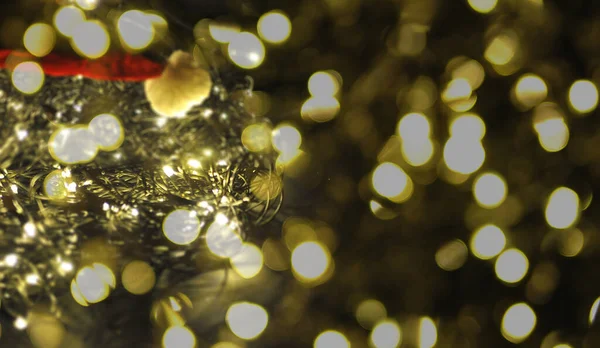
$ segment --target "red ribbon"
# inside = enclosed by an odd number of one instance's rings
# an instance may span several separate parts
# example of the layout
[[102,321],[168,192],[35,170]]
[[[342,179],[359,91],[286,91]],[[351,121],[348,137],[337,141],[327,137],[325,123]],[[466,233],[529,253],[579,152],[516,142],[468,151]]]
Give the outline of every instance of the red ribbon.
[[5,68],[10,68],[12,58],[17,62],[32,60],[38,62],[47,76],[54,76],[59,77],[80,75],[88,78],[100,80],[116,80],[136,82],[142,81],[160,76],[164,68],[162,64],[157,63],[139,55],[132,55],[123,53],[106,55],[101,58],[93,60],[89,60],[70,56],[63,56],[52,53],[42,58],[37,58],[23,51],[5,50],[0,50],[0,69]]

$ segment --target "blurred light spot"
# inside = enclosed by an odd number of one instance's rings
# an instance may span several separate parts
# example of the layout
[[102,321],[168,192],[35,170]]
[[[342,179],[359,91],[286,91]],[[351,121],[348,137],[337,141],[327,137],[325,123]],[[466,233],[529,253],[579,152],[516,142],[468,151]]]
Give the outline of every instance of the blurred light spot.
[[463,266],[467,259],[468,255],[468,251],[467,247],[463,241],[457,239],[452,241],[448,242],[438,249],[435,255],[435,259],[438,266],[444,270],[449,271],[453,271],[458,269]]
[[85,10],[94,10],[98,5],[98,0],[75,0],[78,6]]
[[583,248],[585,240],[582,232],[576,228],[567,230],[561,231],[559,243],[558,248],[560,254],[567,257],[573,257],[579,254]]
[[133,50],[140,50],[149,46],[154,39],[155,35],[154,27],[148,16],[143,12],[136,10],[130,10],[122,14],[117,21],[117,29],[124,45]]
[[511,35],[506,34],[501,34],[492,39],[488,46],[486,48],[484,54],[485,59],[492,64],[501,66],[510,63],[514,56],[518,47],[518,43],[516,38]]
[[533,107],[544,101],[546,99],[548,92],[547,86],[543,79],[536,75],[532,74],[524,74],[516,83],[514,89],[515,97],[520,106],[527,108]]
[[236,225],[232,222],[220,221],[215,217],[215,221],[211,223],[207,230],[205,237],[207,246],[214,255],[225,258],[229,258],[234,256],[241,251],[244,242],[238,232]]
[[14,323],[14,327],[18,330],[24,330],[28,325],[28,321],[24,318],[20,316],[19,316],[15,319]]
[[442,94],[442,100],[446,103],[450,103],[462,100],[469,99],[472,94],[472,87],[467,79],[460,78],[458,79],[454,79],[448,83],[446,88]]
[[390,220],[395,218],[398,214],[395,212],[382,206],[381,204],[374,200],[369,201],[369,206],[373,214],[373,215],[382,220]]
[[272,142],[273,146],[278,152],[283,153],[295,153],[299,148],[302,142],[302,137],[299,131],[294,127],[290,125],[285,124],[281,124],[274,129],[272,133]]
[[566,229],[570,227],[575,223],[579,216],[579,197],[575,191],[565,187],[559,187],[553,191],[549,197],[545,212],[546,221],[551,227],[559,229]]
[[477,101],[477,96],[473,94],[470,98],[457,101],[453,102],[448,105],[453,111],[458,112],[466,112],[472,109],[475,105]]
[[385,162],[377,166],[372,175],[372,184],[375,191],[380,195],[398,203],[405,201],[409,198],[412,193],[412,181],[410,178],[401,168],[394,164],[389,162]]
[[75,278],[76,285],[82,298],[89,303],[96,303],[100,302],[108,297],[110,290],[110,284],[107,283],[101,273],[91,267],[85,267],[80,269]]
[[529,268],[529,262],[524,253],[517,249],[508,249],[501,253],[496,260],[495,267],[496,274],[499,279],[507,283],[514,283],[518,282],[524,278]]
[[76,126],[77,127],[62,128],[55,131],[50,138],[48,148],[52,157],[59,162],[65,164],[74,164],[91,162],[96,156],[98,151],[98,147],[91,132],[86,127]]
[[153,289],[156,282],[156,276],[153,268],[146,262],[136,260],[128,263],[123,270],[121,278],[123,286],[127,291],[135,295],[142,295],[147,293]]
[[281,194],[283,186],[282,180],[280,176],[273,172],[267,172],[265,173],[260,173],[253,178],[250,184],[250,190],[255,197],[263,201],[268,201],[273,199],[277,197]]
[[88,126],[89,131],[93,134],[95,140],[101,150],[108,151],[112,151],[118,149],[122,144],[124,140],[124,129],[119,118],[111,114],[100,114],[92,119]]
[[4,262],[7,266],[12,267],[14,267],[18,262],[18,256],[15,254],[9,254],[4,257]]
[[387,312],[385,306],[379,301],[373,299],[369,299],[361,302],[357,307],[355,315],[357,320],[362,327],[368,330],[370,329],[378,322],[385,319],[387,316]]
[[579,80],[574,82],[569,91],[569,100],[570,104],[574,110],[580,113],[588,113],[592,111],[597,107],[599,98],[598,91],[596,85],[592,82],[588,80]]
[[186,327],[182,326],[172,326],[167,329],[164,334],[162,340],[163,348],[196,348],[196,339],[194,333]]
[[174,175],[175,174],[175,170],[170,166],[168,165],[164,165],[162,169],[165,174],[168,177],[170,177]]
[[457,138],[465,140],[481,140],[484,138],[486,131],[486,127],[484,121],[477,114],[467,113],[469,114],[464,114],[457,117],[451,121],[449,129],[450,136],[453,138]]
[[341,333],[337,331],[332,330],[328,330],[323,332],[317,336],[314,342],[314,348],[350,348],[350,343],[346,337]]
[[402,155],[405,161],[410,165],[416,167],[424,165],[428,163],[433,156],[434,152],[434,145],[430,138],[423,138],[425,139],[417,140],[403,141],[401,147]]
[[72,6],[64,6],[59,9],[54,16],[54,24],[56,28],[60,33],[69,38],[73,36],[76,27],[81,23],[85,22],[86,18],[85,14],[79,8]]
[[265,309],[259,305],[248,302],[237,302],[230,306],[226,314],[226,321],[231,331],[240,338],[247,340],[253,339],[259,336],[265,329],[268,323],[269,316]]
[[493,258],[502,252],[506,244],[506,238],[503,231],[498,227],[494,225],[484,225],[474,232],[470,244],[471,249],[473,253],[477,258],[485,260]]
[[318,71],[311,75],[308,81],[308,89],[311,96],[316,97],[333,97],[339,92],[340,88],[340,81],[332,73],[325,71]]
[[598,297],[593,303],[590,310],[589,317],[589,325],[591,326],[594,322],[596,318],[597,313],[600,306],[600,297]]
[[452,71],[452,79],[464,79],[468,81],[473,91],[474,90],[480,87],[483,82],[485,78],[485,72],[483,67],[478,61],[471,59],[467,59]]
[[23,226],[23,229],[26,235],[30,237],[34,237],[36,235],[37,231],[37,229],[34,223],[30,221]]
[[292,250],[301,243],[309,241],[317,241],[318,239],[314,229],[313,228],[310,221],[300,218],[295,217],[291,217],[286,219],[283,225],[282,230],[282,235],[288,249]]
[[420,113],[409,113],[402,117],[398,124],[397,130],[399,134],[403,141],[420,140],[425,139],[429,139],[431,132],[431,126],[429,121],[427,117]]
[[570,137],[569,130],[562,113],[555,104],[549,103],[544,103],[536,108],[534,112],[533,123],[534,121],[534,129],[538,135],[539,142],[543,149],[549,152],[556,152],[561,150],[566,147]]
[[60,200],[66,198],[68,194],[65,179],[62,174],[62,170],[55,170],[48,174],[45,179],[43,186],[44,190],[44,194],[49,198],[53,200]]
[[212,346],[210,347],[212,348],[243,348],[236,344],[231,342],[220,342],[216,344]]
[[425,317],[420,320],[419,337],[419,348],[430,348],[434,346],[437,342],[437,329],[432,319],[428,317]]
[[56,40],[56,35],[54,29],[50,25],[42,23],[37,23],[30,26],[26,31],[23,39],[24,45],[28,52],[37,57],[42,57],[50,53],[54,47]]
[[443,155],[445,162],[449,169],[461,174],[471,174],[478,170],[483,164],[485,160],[485,151],[482,145],[479,141],[467,141],[463,138],[453,136],[445,143]]
[[108,51],[110,44],[110,37],[105,27],[98,21],[85,21],[75,26],[72,35],[72,41],[71,43],[74,49],[81,55],[91,59],[101,58]]
[[502,335],[509,341],[513,343],[519,343],[526,339],[532,332],[536,325],[537,319],[533,309],[525,303],[517,303],[508,308],[503,317],[501,327]]
[[485,14],[491,12],[496,7],[497,3],[498,0],[468,0],[468,2],[472,9],[480,13],[484,13]]
[[310,119],[316,122],[327,122],[332,120],[338,113],[340,109],[340,104],[338,100],[334,97],[322,96],[317,97],[312,97],[306,100],[303,104],[301,108],[301,114],[304,119]]
[[233,37],[230,42],[228,48],[228,53],[231,60],[240,67],[246,69],[251,69],[256,68],[264,62],[265,54],[265,48],[262,42],[254,34],[247,32],[241,32]]
[[309,241],[300,244],[294,248],[292,252],[291,261],[294,273],[297,278],[302,281],[313,281],[318,279],[324,275],[330,266],[331,262],[331,257],[327,248],[318,242]]
[[37,62],[26,61],[18,64],[14,69],[11,77],[14,87],[22,93],[27,94],[33,94],[40,90],[45,80],[45,76],[42,68]]
[[178,245],[188,245],[194,242],[199,236],[201,225],[195,211],[193,211],[182,209],[178,209],[171,212],[163,221],[162,229],[165,236],[168,240]]
[[279,241],[268,238],[263,244],[262,249],[264,260],[265,265],[271,269],[275,271],[283,271],[289,269],[289,261],[290,261],[288,249]]
[[241,141],[245,148],[252,152],[262,152],[268,150],[271,145],[271,134],[272,130],[268,125],[261,123],[256,124],[252,124],[246,127],[243,131],[241,137]]
[[257,28],[259,34],[263,40],[272,43],[281,43],[285,41],[290,37],[292,25],[288,17],[283,13],[279,11],[270,11],[270,12],[263,14],[258,21]]
[[507,187],[506,183],[502,177],[495,173],[485,173],[478,176],[475,180],[473,186],[473,192],[475,199],[480,206],[490,209],[497,207],[505,201],[507,194]]
[[228,43],[240,33],[240,26],[236,24],[230,23],[218,22],[212,21],[208,26],[211,37],[216,41],[220,43]]
[[375,326],[371,332],[370,337],[370,343],[376,348],[394,348],[399,347],[402,340],[402,334],[400,326],[395,321],[391,320],[384,320],[375,325]]
[[253,244],[248,243],[244,243],[242,248],[240,252],[230,258],[230,262],[234,270],[242,277],[246,279],[252,278],[258,274],[261,270],[263,266],[263,255],[261,251],[258,247]]
[[556,345],[552,348],[574,348],[571,345],[567,344],[559,344],[557,345]]
[[31,311],[28,316],[29,325],[27,331],[30,339],[34,347],[39,348],[59,348],[63,345],[63,341],[66,335],[66,331],[64,326],[60,320],[54,314],[37,311]]

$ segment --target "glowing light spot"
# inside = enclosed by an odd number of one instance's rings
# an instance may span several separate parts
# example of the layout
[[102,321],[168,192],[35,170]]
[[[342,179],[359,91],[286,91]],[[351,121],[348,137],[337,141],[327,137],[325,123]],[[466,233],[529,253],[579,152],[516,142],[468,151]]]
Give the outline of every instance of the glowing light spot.
[[462,174],[471,174],[478,170],[483,164],[485,160],[485,151],[481,143],[477,141],[466,141],[462,138],[452,136],[446,143],[444,147],[443,157],[448,168],[455,172]]
[[33,347],[40,348],[59,348],[64,347],[64,344],[66,333],[65,327],[61,321],[56,315],[42,310],[34,310],[29,312],[28,317],[29,324],[28,327],[27,332],[32,343],[33,343]]
[[71,43],[74,49],[81,55],[91,59],[101,58],[107,51],[110,45],[110,38],[106,29],[99,21],[85,21],[75,26],[72,35],[72,39]]
[[588,113],[592,111],[597,107],[599,98],[598,90],[596,86],[593,82],[586,80],[579,80],[574,82],[569,91],[569,100],[570,104],[574,110],[580,113]]
[[45,76],[42,68],[38,63],[26,61],[18,64],[14,69],[11,76],[12,82],[16,89],[25,94],[33,94],[40,90],[45,80]]
[[471,249],[473,253],[477,258],[485,260],[493,258],[502,252],[506,244],[506,238],[503,231],[498,227],[494,225],[484,225],[474,232],[470,244]]
[[374,200],[370,200],[369,205],[370,209],[373,214],[373,215],[382,220],[390,220],[395,218],[398,214],[395,212],[382,206],[380,203]]
[[558,248],[560,254],[567,257],[573,257],[579,254],[583,248],[585,240],[583,233],[578,229],[574,228],[574,229],[565,230],[561,232]]
[[543,149],[549,152],[556,152],[561,150],[566,147],[570,137],[569,130],[562,113],[555,104],[549,103],[544,103],[535,109],[533,121],[534,125],[534,129],[538,135],[539,142]]
[[73,265],[72,263],[67,261],[64,261],[60,263],[59,268],[63,273],[67,273],[72,271],[73,269]]
[[166,165],[162,167],[163,171],[167,177],[171,177],[172,176],[175,174],[175,170],[170,166]]
[[409,113],[401,118],[398,124],[397,131],[403,141],[417,141],[425,139],[429,139],[431,132],[431,126],[429,121],[427,117],[420,113]]
[[19,330],[24,330],[28,325],[28,321],[24,318],[20,316],[15,319],[14,324],[15,328]]
[[12,267],[16,266],[16,265],[18,262],[18,256],[15,254],[9,254],[4,257],[4,262],[7,266]]
[[91,132],[86,127],[76,126],[78,127],[63,128],[59,129],[53,133],[50,139],[48,147],[50,153],[53,158],[59,162],[65,164],[89,163],[94,159],[98,151],[98,146]]
[[463,241],[459,240],[454,240],[445,244],[436,252],[435,257],[436,262],[439,267],[447,271],[453,271],[458,269],[463,266],[467,259],[468,253],[467,247]]
[[372,175],[372,185],[375,192],[382,196],[390,199],[396,202],[401,202],[407,200],[412,193],[412,181],[408,175],[399,167],[392,163],[386,162],[377,166]]
[[106,283],[100,274],[90,267],[83,267],[77,274],[75,278],[76,285],[81,295],[86,302],[91,303],[97,303],[107,298],[109,294],[109,284]]
[[119,34],[124,45],[133,50],[140,50],[149,46],[154,39],[155,35],[154,27],[149,17],[143,12],[136,10],[131,10],[122,14],[118,19],[117,26]]
[[164,234],[168,240],[178,245],[188,245],[194,242],[198,237],[200,232],[201,224],[195,212],[193,211],[182,209],[178,209],[173,211],[164,219],[162,228]]
[[454,79],[466,79],[469,83],[472,89],[474,90],[480,87],[483,82],[485,78],[485,72],[483,66],[477,61],[472,59],[465,60],[451,72]]
[[35,285],[38,284],[40,279],[38,275],[36,274],[28,274],[25,279],[26,282],[31,285]]
[[294,127],[290,125],[283,124],[278,126],[273,130],[272,135],[272,142],[273,146],[278,152],[283,153],[292,153],[296,152],[299,148],[302,142],[302,138],[300,132]]
[[485,173],[478,176],[475,180],[473,186],[473,191],[474,197],[478,204],[483,207],[489,209],[497,207],[505,201],[507,194],[507,187],[506,183],[502,177],[495,173]]
[[434,346],[437,342],[437,329],[432,319],[427,317],[425,317],[420,320],[419,337],[419,348],[430,348]]
[[54,24],[58,31],[62,34],[67,37],[72,37],[75,31],[75,28],[86,20],[86,16],[80,9],[73,6],[64,6],[59,9],[56,13],[54,17]]
[[450,103],[462,100],[469,99],[472,94],[472,87],[467,79],[460,78],[458,79],[454,79],[448,83],[447,87],[442,94],[442,100],[446,103]]
[[283,13],[279,11],[272,11],[262,15],[257,23],[257,30],[262,39],[271,43],[281,43],[286,41],[291,35],[292,26],[288,17]]
[[306,100],[303,104],[301,108],[301,114],[304,119],[310,119],[316,122],[327,122],[332,120],[338,113],[340,109],[340,104],[338,100],[334,97],[322,96],[317,97],[312,97]]
[[332,74],[326,71],[318,71],[311,75],[308,81],[308,89],[310,94],[314,97],[332,97],[336,95],[339,91],[340,87],[340,81]]
[[451,122],[449,129],[450,136],[454,138],[459,138],[465,140],[481,140],[484,138],[486,131],[486,127],[484,121],[478,115],[469,113],[470,114],[464,114],[457,117]]
[[211,22],[208,26],[211,37],[216,41],[222,43],[228,43],[240,33],[240,26],[236,24],[230,23],[215,22]]
[[196,348],[196,338],[193,332],[187,328],[183,326],[172,326],[167,329],[163,335],[162,344],[163,342],[163,348]]
[[111,114],[102,114],[93,118],[88,127],[89,131],[93,134],[95,140],[100,150],[107,151],[112,151],[118,149],[124,141],[124,130],[120,120],[115,116]]
[[82,9],[87,10],[94,10],[98,5],[98,0],[76,0],[77,5],[81,7]]
[[487,13],[491,12],[496,7],[497,3],[498,0],[468,0],[468,2],[472,9],[480,13],[486,14]]
[[516,83],[514,90],[516,101],[522,106],[528,108],[534,107],[546,99],[548,93],[548,89],[543,79],[536,75],[530,74],[525,74]]
[[129,292],[136,295],[142,295],[147,293],[153,289],[156,282],[156,276],[152,267],[146,262],[136,260],[129,263],[124,268],[121,276],[123,287]]
[[62,170],[55,170],[47,175],[44,181],[43,187],[45,195],[49,198],[53,200],[60,200],[66,198],[68,194],[67,187],[65,180],[62,174]]
[[254,69],[261,65],[265,57],[265,48],[262,42],[254,34],[247,32],[241,32],[233,37],[230,42],[228,48],[228,53],[231,60],[240,67],[246,69]]
[[430,138],[423,138],[425,139],[417,140],[403,141],[401,147],[402,156],[407,163],[412,166],[416,167],[424,165],[428,163],[433,156],[434,152],[434,145]]
[[594,323],[598,310],[600,306],[600,297],[598,297],[593,303],[590,310],[589,317],[589,321],[588,321],[590,326]]
[[362,301],[357,307],[355,315],[357,320],[362,327],[366,329],[370,329],[378,322],[386,318],[387,316],[387,312],[385,306],[379,301],[372,299],[367,299],[369,300]]
[[243,131],[241,137],[241,141],[245,148],[252,152],[262,152],[268,150],[271,145],[271,134],[272,130],[269,126],[265,124],[260,123],[258,124],[252,124],[246,127]]
[[495,265],[496,274],[499,279],[507,283],[517,283],[525,277],[529,267],[529,262],[524,253],[517,249],[508,249],[501,253],[497,259]]
[[518,303],[511,306],[505,313],[502,320],[501,329],[502,335],[509,341],[513,343],[519,343],[526,339],[533,331],[536,325],[537,319],[533,309],[525,303]]
[[515,55],[516,51],[518,47],[518,43],[516,39],[511,35],[506,34],[502,34],[495,37],[489,44],[484,52],[484,56],[487,61],[495,65],[502,66],[507,64],[511,62]]
[[371,332],[370,337],[370,342],[374,347],[379,348],[395,348],[399,346],[402,340],[402,332],[400,327],[395,321],[391,320],[383,320],[376,325]]
[[37,23],[30,26],[25,32],[23,40],[25,48],[33,55],[41,58],[51,52],[54,47],[56,40],[56,35],[54,29],[50,25],[42,23]]
[[247,340],[251,340],[259,336],[267,326],[269,317],[265,309],[259,305],[248,302],[239,302],[231,305],[226,314],[226,321],[228,326],[233,333],[240,338]]
[[330,266],[331,261],[331,257],[326,247],[317,242],[309,241],[299,244],[292,252],[291,261],[294,274],[300,281],[313,281],[318,279],[324,275]]
[[350,343],[346,337],[341,333],[337,331],[333,330],[329,330],[323,332],[317,336],[314,342],[314,348],[350,348]]
[[570,227],[575,223],[579,216],[579,197],[575,191],[565,187],[559,187],[553,191],[549,197],[545,212],[546,221],[551,227],[559,229],[566,229]]
[[33,237],[36,235],[37,231],[37,229],[34,223],[32,222],[27,222],[23,227],[23,229],[25,233],[28,237]]
[[238,254],[243,249],[243,241],[235,224],[224,221],[220,221],[217,217],[214,222],[209,226],[205,237],[206,239],[206,243],[210,251],[217,256],[225,258],[230,258]]
[[261,250],[254,244],[244,243],[239,253],[238,253],[230,258],[230,262],[233,269],[243,278],[248,279],[255,277],[261,270],[263,266],[263,255]]

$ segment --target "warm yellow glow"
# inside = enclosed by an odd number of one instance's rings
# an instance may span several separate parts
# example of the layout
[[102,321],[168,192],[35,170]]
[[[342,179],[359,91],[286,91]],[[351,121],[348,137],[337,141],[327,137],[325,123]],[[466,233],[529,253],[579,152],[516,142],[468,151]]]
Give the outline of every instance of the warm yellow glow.
[[496,7],[497,3],[498,0],[468,0],[469,5],[476,11],[480,13],[488,13],[492,11]]
[[101,58],[108,50],[110,45],[110,37],[105,27],[98,21],[85,21],[75,26],[73,31],[71,44],[76,51],[81,55],[91,59]]
[[538,134],[538,140],[543,149],[549,152],[557,152],[565,148],[569,140],[570,136],[569,129],[563,118],[546,118],[535,123],[534,128]]
[[34,348],[59,348],[64,347],[63,342],[65,341],[66,331],[65,327],[57,315],[47,312],[39,310],[34,310],[29,312],[29,314],[27,318],[28,324],[27,332]]
[[449,242],[445,244],[436,252],[435,257],[436,262],[439,267],[447,271],[453,271],[458,269],[463,266],[467,259],[468,253],[468,249],[464,242],[458,239]]
[[61,200],[67,197],[68,193],[67,186],[62,170],[55,170],[48,174],[44,180],[43,189],[45,195],[49,198],[53,200]]
[[374,200],[370,200],[369,205],[370,209],[373,214],[373,215],[382,220],[390,220],[395,218],[398,214],[395,212],[382,206],[380,203]]
[[583,249],[585,240],[584,235],[579,229],[575,228],[567,230],[561,231],[560,242],[558,246],[559,253],[564,256],[569,257],[573,257],[578,255],[581,251]]
[[236,24],[230,23],[217,22],[213,21],[208,26],[211,37],[216,41],[220,43],[229,43],[236,35],[240,33],[240,26]]
[[493,173],[485,173],[478,176],[475,180],[473,186],[473,193],[475,199],[480,206],[490,209],[498,206],[503,203],[507,195],[507,186],[505,181],[499,174]]
[[492,64],[501,66],[510,63],[514,56],[518,47],[518,43],[515,38],[506,34],[502,34],[497,36],[490,42],[485,51],[484,54],[485,59]]
[[43,70],[37,62],[27,61],[18,64],[14,69],[11,76],[12,82],[15,88],[22,93],[27,94],[33,94],[39,91],[43,85],[45,78]]
[[325,71],[318,71],[311,75],[308,81],[308,89],[311,96],[316,97],[332,97],[336,95],[339,91],[340,87],[340,81],[332,73]]
[[450,124],[449,130],[450,136],[454,138],[458,138],[464,140],[481,140],[484,138],[486,131],[486,127],[484,121],[477,114],[468,113],[459,116],[452,120]]
[[294,274],[299,280],[309,282],[317,280],[323,276],[329,268],[331,263],[331,257],[329,251],[325,246],[318,242],[310,241],[297,245],[292,252],[291,261]]
[[312,97],[306,100],[303,104],[301,108],[301,114],[304,119],[309,119],[319,123],[331,121],[338,113],[340,109],[340,104],[338,100],[334,97],[322,96],[317,97]]
[[485,151],[482,145],[479,141],[469,141],[464,138],[456,137],[452,136],[445,144],[443,154],[444,160],[448,168],[455,172],[462,174],[471,174],[478,170],[483,164],[485,160]]
[[228,53],[231,60],[240,67],[246,69],[254,69],[261,65],[265,57],[265,48],[262,42],[254,34],[247,32],[242,32],[235,35],[231,40],[228,46]]
[[226,314],[226,321],[231,331],[240,338],[247,340],[251,340],[259,336],[265,329],[268,323],[269,316],[266,310],[259,305],[248,302],[237,302],[230,306]]
[[246,127],[243,131],[241,137],[241,141],[245,148],[252,152],[262,152],[268,150],[271,145],[271,134],[272,130],[268,125],[261,123],[256,124],[252,124]]
[[243,240],[239,234],[237,225],[233,222],[229,222],[225,216],[218,214],[216,219],[210,225],[207,230],[205,237],[206,244],[209,250],[216,256],[224,258],[230,258],[238,254],[242,250],[243,244]]
[[58,9],[54,17],[54,24],[57,30],[63,35],[67,37],[72,37],[75,31],[75,28],[86,20],[86,16],[79,8],[72,6],[65,6]]
[[24,45],[28,52],[37,57],[42,57],[51,52],[54,47],[56,40],[56,35],[54,29],[50,25],[42,23],[37,23],[30,26],[26,31],[23,39]]
[[193,211],[182,209],[178,209],[171,212],[163,221],[162,229],[165,236],[168,240],[178,245],[188,245],[194,242],[199,236],[201,225],[195,211]]
[[149,17],[143,12],[136,10],[131,10],[122,14],[117,21],[117,28],[123,44],[127,47],[134,50],[140,50],[149,46],[154,39],[155,35],[154,27]]
[[419,348],[432,348],[437,342],[437,329],[435,324],[432,319],[428,317],[425,317],[420,320],[419,337]]
[[559,187],[553,191],[549,197],[545,212],[546,221],[551,227],[559,229],[565,229],[571,227],[577,220],[579,216],[579,197],[575,191],[565,187]]
[[403,141],[401,147],[402,155],[405,161],[410,165],[416,167],[424,165],[428,163],[433,156],[434,152],[434,145],[431,139],[425,138],[420,140]]
[[75,0],[78,6],[85,10],[95,10],[98,5],[98,1],[100,0]]
[[114,274],[111,269],[107,266],[103,264],[99,263],[93,263],[92,268],[96,273],[102,280],[104,282],[111,288],[115,288],[116,286],[116,278]]
[[470,247],[474,255],[478,258],[485,260],[493,258],[502,252],[506,244],[506,238],[503,231],[497,226],[489,224],[490,225],[484,225],[474,232],[470,243]]
[[129,292],[136,295],[142,295],[147,293],[153,289],[156,282],[156,276],[153,268],[146,262],[136,260],[127,264],[123,270],[121,279],[124,288]]
[[[64,164],[68,164],[89,163],[94,159],[98,152],[98,145],[95,141],[93,136],[86,126],[74,126],[57,129],[51,136],[48,145],[48,149],[51,156],[57,161]],[[67,190],[71,187],[67,185]]]
[[286,124],[281,124],[274,129],[272,133],[272,142],[273,146],[278,152],[283,153],[295,153],[299,148],[302,142],[302,137],[300,133],[294,126]]
[[598,90],[595,84],[588,80],[579,80],[574,82],[569,91],[569,100],[570,104],[574,110],[580,113],[588,113],[592,111],[597,107],[599,98]]
[[598,297],[593,303],[590,310],[588,321],[590,326],[594,323],[598,310],[600,306],[600,297]]
[[376,348],[394,348],[399,347],[402,340],[402,332],[400,326],[394,320],[390,320],[386,319],[377,323],[371,332],[370,337],[370,343]]
[[170,177],[174,175],[175,174],[175,170],[170,166],[168,165],[164,165],[162,169],[165,174],[168,177]]
[[89,131],[93,134],[95,140],[98,145],[98,148],[104,151],[113,151],[119,148],[123,143],[125,136],[125,132],[122,124],[120,120],[117,116],[110,114],[101,114],[94,117],[90,122],[88,126]]
[[505,313],[502,320],[501,329],[502,335],[509,341],[513,343],[518,343],[523,341],[531,334],[535,327],[537,320],[536,315],[532,309],[525,303],[518,303],[511,306]]
[[515,97],[520,106],[528,108],[534,107],[546,99],[548,92],[547,86],[543,79],[536,75],[532,74],[524,74],[516,83],[514,89]]
[[524,253],[517,249],[508,249],[501,253],[496,260],[495,267],[496,274],[499,279],[507,283],[514,283],[518,282],[524,278],[529,268],[529,261]]
[[559,344],[552,347],[553,348],[574,348],[571,345],[567,344]]
[[431,126],[429,121],[427,117],[420,113],[409,113],[401,118],[398,124],[397,131],[403,141],[419,141],[425,139],[429,139],[431,132]]
[[453,80],[449,82],[446,88],[442,94],[442,100],[447,103],[449,103],[467,99],[471,97],[473,91],[471,86],[468,80],[463,78],[453,79]]
[[474,90],[480,87],[483,82],[485,78],[485,72],[483,67],[478,61],[471,59],[465,60],[458,66],[452,71],[452,78],[457,79],[461,78],[468,80],[471,87]]
[[372,299],[368,299],[360,303],[357,308],[355,314],[357,320],[362,327],[366,329],[370,329],[378,322],[386,318],[387,316],[387,312],[385,306],[379,301]]
[[290,37],[292,26],[291,22],[285,14],[279,11],[272,11],[262,15],[258,21],[257,28],[259,34],[263,40],[272,43],[281,43],[285,41]]
[[196,348],[196,338],[193,332],[186,327],[182,326],[172,326],[167,329],[164,334],[162,340],[163,348]]
[[314,348],[350,348],[350,343],[346,337],[341,333],[337,331],[333,330],[329,330],[323,332],[317,336],[314,342]]
[[239,253],[230,258],[230,262],[233,269],[243,278],[248,279],[255,277],[261,270],[263,266],[263,256],[262,252],[255,244],[245,243]]
[[263,201],[268,201],[273,199],[280,195],[282,191],[283,185],[281,176],[273,172],[264,172],[256,175],[252,180],[250,184],[250,190],[255,197]]
[[105,281],[105,277],[102,273],[91,267],[85,267],[80,269],[75,278],[76,285],[82,298],[88,303],[96,303],[100,302],[108,297],[110,290],[110,284]]
[[372,175],[372,185],[376,193],[393,201],[399,203],[408,199],[412,193],[412,181],[408,175],[398,166],[388,161],[377,166]]

